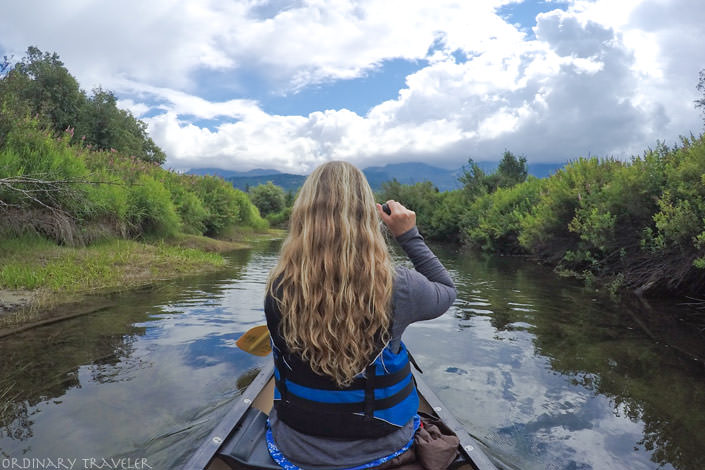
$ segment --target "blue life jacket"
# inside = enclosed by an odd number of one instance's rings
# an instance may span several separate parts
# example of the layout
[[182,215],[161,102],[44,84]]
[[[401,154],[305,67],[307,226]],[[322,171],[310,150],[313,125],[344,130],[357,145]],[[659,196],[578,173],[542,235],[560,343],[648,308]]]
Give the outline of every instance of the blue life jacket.
[[265,309],[268,325],[272,340],[275,369],[275,382],[274,403],[279,419],[300,432],[318,436],[353,439],[381,437],[399,429],[411,421],[417,413],[419,400],[410,368],[409,354],[403,342],[398,352],[394,353],[387,344],[359,376],[347,388],[340,388],[332,378],[315,373],[308,364],[297,355],[288,352],[285,341],[280,337],[278,328],[280,313],[276,307],[272,308],[272,301]]

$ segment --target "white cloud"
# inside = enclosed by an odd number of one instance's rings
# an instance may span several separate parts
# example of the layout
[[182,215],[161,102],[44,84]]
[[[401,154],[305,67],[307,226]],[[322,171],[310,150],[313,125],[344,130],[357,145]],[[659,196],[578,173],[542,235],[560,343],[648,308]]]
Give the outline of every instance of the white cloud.
[[[242,169],[268,167],[303,173],[326,159],[347,159],[361,166],[383,162],[426,159],[449,166],[459,166],[470,156],[479,160],[499,158],[505,148],[528,155],[529,161],[562,161],[586,154],[623,156],[639,152],[659,139],[673,140],[680,134],[698,130],[703,123],[693,105],[698,70],[705,62],[705,50],[701,47],[705,18],[698,0],[623,0],[574,0],[567,8],[538,15],[533,40],[498,16],[494,9],[511,1],[474,2],[445,0],[431,4],[423,1],[281,0],[224,3],[204,0],[177,8],[165,0],[108,5],[87,0],[47,4],[34,0],[13,4],[0,21],[0,47],[16,53],[30,44],[58,52],[85,88],[100,84],[119,93],[120,105],[147,119],[154,140],[166,150],[171,167],[216,166]],[[322,109],[304,116],[268,115],[257,101],[247,98],[245,83],[238,82],[238,71],[253,71],[273,93],[290,93],[318,83],[358,77],[384,66],[385,59],[427,60],[429,65],[408,76],[397,98],[376,105],[364,116],[345,109]],[[234,90],[233,99],[209,100],[202,76],[219,70],[220,86]],[[212,130],[193,123],[203,119],[218,119],[222,124]],[[465,62],[456,63],[455,50],[470,58]]]

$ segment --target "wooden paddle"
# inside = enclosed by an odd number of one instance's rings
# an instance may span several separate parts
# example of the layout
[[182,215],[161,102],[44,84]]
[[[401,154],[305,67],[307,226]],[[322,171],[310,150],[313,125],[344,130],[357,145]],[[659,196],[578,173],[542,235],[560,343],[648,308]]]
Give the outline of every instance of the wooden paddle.
[[237,346],[244,351],[259,356],[265,356],[272,352],[270,341],[269,331],[266,325],[261,325],[250,329],[235,342]]

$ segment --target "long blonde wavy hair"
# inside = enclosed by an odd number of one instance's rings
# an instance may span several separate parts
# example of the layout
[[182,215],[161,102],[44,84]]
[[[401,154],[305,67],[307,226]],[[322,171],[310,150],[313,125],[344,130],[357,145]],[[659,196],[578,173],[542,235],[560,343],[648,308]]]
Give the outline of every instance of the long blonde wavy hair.
[[292,208],[289,233],[282,247],[278,263],[270,273],[267,290],[277,301],[281,314],[280,331],[290,351],[299,354],[317,374],[330,376],[341,387],[346,386],[372,360],[380,345],[388,340],[394,270],[386,243],[381,232],[373,193],[363,173],[349,163],[337,161],[322,164],[307,178]]

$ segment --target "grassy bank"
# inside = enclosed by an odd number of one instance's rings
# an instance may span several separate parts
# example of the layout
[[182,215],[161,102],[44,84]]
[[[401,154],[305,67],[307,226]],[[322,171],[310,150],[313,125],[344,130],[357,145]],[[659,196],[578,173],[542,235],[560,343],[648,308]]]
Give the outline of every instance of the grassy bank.
[[148,135],[146,124],[118,107],[113,93],[97,88],[90,97],[78,87],[78,83],[55,54],[45,54],[35,48],[29,48],[26,57],[0,78],[0,333],[21,324],[34,323],[56,315],[56,306],[71,312],[69,305],[88,295],[132,288],[160,280],[221,268],[226,262],[218,253],[244,247],[249,239],[272,236],[267,223],[245,193],[218,177],[188,175],[162,168],[165,156]]
[[[249,246],[243,241],[218,240],[194,235],[180,235],[167,240],[156,240],[152,242],[139,242],[134,240],[114,239],[103,240],[85,247],[60,246],[42,237],[34,236],[0,239],[0,332],[55,316],[58,307],[78,302],[92,294],[103,294],[147,285],[156,281],[216,270],[224,266],[226,261],[219,253]],[[274,232],[257,233],[251,232],[247,238],[277,236]]]

